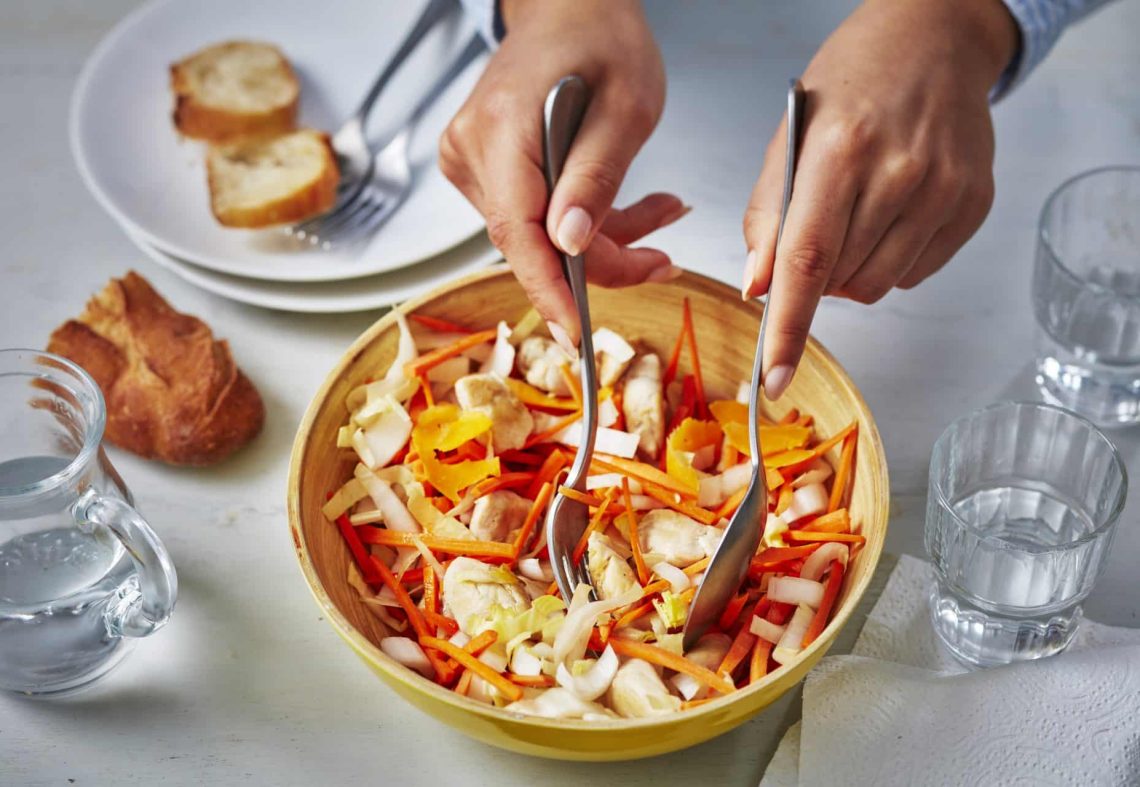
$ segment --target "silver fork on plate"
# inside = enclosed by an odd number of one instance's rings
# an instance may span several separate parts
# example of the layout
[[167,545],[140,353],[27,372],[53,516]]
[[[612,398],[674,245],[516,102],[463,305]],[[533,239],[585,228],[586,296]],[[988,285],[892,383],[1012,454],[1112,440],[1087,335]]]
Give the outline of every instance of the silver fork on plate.
[[400,130],[385,145],[372,156],[370,176],[353,200],[296,228],[296,234],[325,249],[360,241],[373,232],[396,211],[411,190],[412,176],[409,155],[409,147],[418,123],[438,98],[450,85],[486,48],[482,35],[475,33],[460,53],[420,100]]
[[[361,103],[352,115],[334,134],[331,141],[340,174],[336,196],[335,210],[356,199],[372,174],[373,155],[365,136],[367,119],[378,98],[396,72],[429,31],[451,11],[457,7],[456,0],[430,0],[422,13],[369,89]],[[307,238],[306,222],[286,229],[289,233],[300,238]]]
[[[581,326],[581,337],[579,345],[583,408],[581,440],[573,463],[565,481],[566,487],[583,491],[592,456],[597,425],[597,382],[583,257],[562,254],[563,272],[575,301]],[[569,76],[562,79],[549,93],[544,108],[544,167],[549,192],[553,192],[589,101],[588,87],[578,76]],[[569,601],[580,584],[592,585],[588,572],[582,564],[573,562],[572,553],[588,524],[590,516],[586,504],[570,499],[559,492],[555,494],[547,514],[545,526],[552,569],[563,598]]]

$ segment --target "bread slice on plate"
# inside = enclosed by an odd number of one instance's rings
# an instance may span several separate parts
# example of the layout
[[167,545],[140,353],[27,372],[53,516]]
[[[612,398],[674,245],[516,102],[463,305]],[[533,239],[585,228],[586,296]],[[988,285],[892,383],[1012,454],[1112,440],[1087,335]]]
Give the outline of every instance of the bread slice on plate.
[[328,135],[314,130],[303,129],[275,137],[249,139],[231,144],[211,147],[207,157],[207,170],[212,212],[220,223],[228,227],[257,228],[301,221],[328,211],[335,202],[339,173]]
[[184,136],[211,141],[222,141],[245,135],[279,133],[291,130],[295,124],[300,86],[291,66],[280,50],[269,44],[250,41],[230,41],[207,47],[171,66],[171,86],[175,96],[174,123]]

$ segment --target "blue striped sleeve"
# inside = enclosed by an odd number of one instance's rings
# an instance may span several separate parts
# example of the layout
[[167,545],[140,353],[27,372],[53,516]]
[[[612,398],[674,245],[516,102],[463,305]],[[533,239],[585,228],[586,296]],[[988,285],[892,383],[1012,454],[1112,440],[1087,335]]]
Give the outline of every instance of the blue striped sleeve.
[[1002,0],[1019,26],[1021,37],[1021,49],[991,92],[991,99],[996,101],[1024,79],[1047,55],[1066,27],[1110,0]]

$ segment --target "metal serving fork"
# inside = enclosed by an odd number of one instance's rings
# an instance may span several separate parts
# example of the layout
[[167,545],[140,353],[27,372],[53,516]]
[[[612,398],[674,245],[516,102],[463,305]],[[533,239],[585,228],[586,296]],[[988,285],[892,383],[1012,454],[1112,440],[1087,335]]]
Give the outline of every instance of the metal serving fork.
[[[332,136],[332,145],[340,174],[333,211],[355,200],[371,176],[373,169],[373,155],[365,136],[367,119],[378,98],[396,72],[429,31],[452,10],[458,6],[455,0],[430,0],[422,13],[369,89],[361,103],[351,116]],[[286,229],[290,234],[302,239],[309,238],[310,221]]]
[[409,147],[418,123],[442,93],[486,48],[482,35],[475,33],[460,53],[420,100],[401,129],[371,159],[372,165],[370,175],[355,198],[328,213],[309,221],[295,229],[296,234],[325,249],[338,245],[346,245],[364,239],[373,232],[399,208],[411,190],[412,178],[409,156]]
[[[570,256],[562,254],[563,274],[568,282],[578,311],[581,328],[579,346],[582,389],[582,439],[565,483],[567,487],[583,491],[592,456],[597,427],[597,381],[583,256]],[[549,93],[544,108],[544,168],[549,192],[553,192],[589,101],[589,91],[584,81],[575,75],[563,78]],[[579,584],[591,585],[588,570],[572,561],[572,553],[590,521],[587,505],[558,493],[554,497],[547,514],[545,526],[553,573],[563,598],[569,600]]]
[[[760,543],[767,514],[768,492],[759,439],[759,401],[762,378],[762,355],[770,302],[770,295],[763,313],[755,354],[749,401],[749,438],[752,476],[745,497],[726,527],[720,543],[713,555],[690,609],[683,635],[683,650],[691,648],[712,623],[720,617],[727,603],[743,582],[750,562]],[[798,79],[790,82],[787,100],[787,146],[782,206],[778,226],[777,245],[781,236],[791,196],[796,162],[798,136],[802,128],[804,96],[803,88]]]

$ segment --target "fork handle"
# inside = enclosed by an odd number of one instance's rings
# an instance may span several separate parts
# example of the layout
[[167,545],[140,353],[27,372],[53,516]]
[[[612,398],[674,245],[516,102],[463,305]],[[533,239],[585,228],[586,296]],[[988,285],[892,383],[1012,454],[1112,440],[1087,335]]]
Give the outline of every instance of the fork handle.
[[361,104],[353,117],[363,126],[377,99],[395,73],[428,32],[456,6],[455,0],[429,0],[428,4],[404,39],[395,53],[389,60],[379,75],[370,87]]

